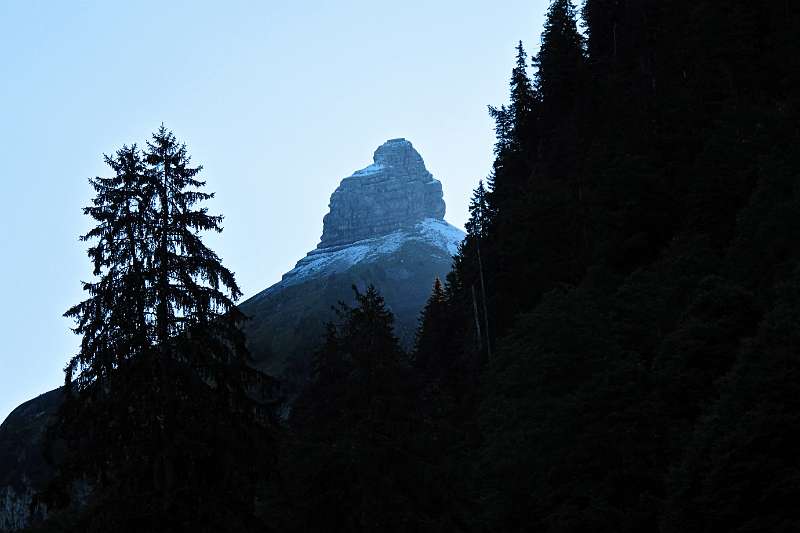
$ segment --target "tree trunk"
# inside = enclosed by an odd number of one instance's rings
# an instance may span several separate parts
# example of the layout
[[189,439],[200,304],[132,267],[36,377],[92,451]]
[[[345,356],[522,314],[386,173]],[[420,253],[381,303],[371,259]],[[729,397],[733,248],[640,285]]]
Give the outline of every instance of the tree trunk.
[[486,299],[487,298],[484,280],[484,275],[479,243],[479,239],[476,237],[476,245],[480,279],[482,296],[482,305],[484,317],[484,324],[486,336],[486,340],[487,356],[490,361],[492,357],[489,329],[489,323]]
[[482,347],[482,340],[481,329],[478,310],[477,303],[475,288],[474,283],[471,287],[473,308],[476,327],[477,337],[478,342],[477,345],[479,352]]

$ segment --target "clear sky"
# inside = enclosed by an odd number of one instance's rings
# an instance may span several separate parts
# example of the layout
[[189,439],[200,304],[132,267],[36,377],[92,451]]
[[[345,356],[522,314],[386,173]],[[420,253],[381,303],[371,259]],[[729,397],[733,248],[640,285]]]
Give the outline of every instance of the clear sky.
[[485,105],[505,103],[516,42],[521,39],[531,53],[537,49],[547,0],[407,0],[399,2],[341,0],[113,2],[3,0],[0,5],[0,277],[4,284],[0,320],[0,421],[18,404],[61,384],[63,366],[79,344],[62,312],[82,298],[79,282],[92,272],[78,237],[89,226],[80,209],[91,199],[88,177],[107,174],[100,157],[127,143],[142,143],[162,122],[187,144],[194,161],[204,165],[208,188],[218,195],[211,207],[226,216],[224,234],[208,240],[235,274],[247,298],[275,282],[318,242],[330,195],[342,178],[370,163],[374,149],[388,138],[405,137],[415,145],[431,171],[443,184],[449,222],[463,227],[470,190],[490,171],[493,130]]

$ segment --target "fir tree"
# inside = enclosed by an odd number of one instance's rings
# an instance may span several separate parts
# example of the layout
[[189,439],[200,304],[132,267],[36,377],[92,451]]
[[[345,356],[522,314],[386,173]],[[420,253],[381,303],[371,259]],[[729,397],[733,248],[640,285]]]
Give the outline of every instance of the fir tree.
[[493,205],[499,210],[512,209],[510,206],[524,191],[530,167],[529,157],[534,140],[534,131],[536,124],[535,112],[537,107],[538,95],[527,72],[527,54],[520,40],[516,48],[516,60],[509,83],[509,104],[497,108],[489,106],[489,114],[495,121],[496,142],[495,147],[496,159],[490,181]]
[[534,114],[538,96],[527,73],[527,54],[524,49],[522,41],[519,41],[516,49],[517,55],[510,82],[510,103],[508,111],[511,117],[513,130],[511,136],[513,149],[524,152],[529,149],[528,144],[531,140],[531,127],[533,126]]
[[450,342],[449,333],[446,328],[447,322],[447,299],[441,281],[436,277],[431,295],[428,300],[420,315],[418,328],[416,334],[414,353],[415,357],[415,366],[423,371],[431,372],[431,366],[437,364],[437,360],[447,353]]
[[[203,167],[192,167],[185,145],[178,143],[173,134],[162,125],[149,143],[145,158],[148,165],[147,179],[154,192],[154,201],[151,206],[153,226],[152,242],[155,248],[152,258],[152,299],[154,303],[155,334],[162,351],[166,350],[170,340],[176,335],[194,328],[207,333],[211,329],[228,336],[235,335],[235,330],[225,326],[242,317],[234,307],[234,301],[242,295],[232,273],[222,265],[218,256],[205,245],[199,237],[201,231],[221,232],[222,216],[210,215],[205,207],[196,210],[195,205],[213,198],[215,194],[202,192],[205,182],[195,179]],[[219,317],[230,319],[220,323]]]
[[[470,218],[466,224],[467,236],[464,242],[464,249],[470,248],[474,250],[474,257],[477,267],[477,274],[480,291],[481,306],[483,317],[483,337],[480,344],[485,347],[487,357],[491,359],[491,331],[489,325],[488,296],[486,286],[486,279],[487,273],[484,267],[484,262],[481,250],[482,243],[487,239],[493,218],[486,191],[481,180],[478,186],[474,192],[469,206]],[[476,328],[480,337],[481,327],[476,308]],[[477,309],[477,301],[473,304]],[[471,289],[474,294],[475,289]]]
[[541,47],[533,62],[537,70],[537,87],[545,104],[544,111],[545,128],[548,130],[554,126],[559,117],[571,111],[580,93],[584,55],[584,45],[583,38],[578,31],[575,8],[570,0],[553,0],[546,15],[544,30],[541,37]]
[[482,179],[478,186],[473,192],[468,209],[470,214],[470,218],[465,225],[466,232],[469,237],[475,239],[484,239],[488,237],[488,233],[492,218],[492,212],[488,200],[487,192]]
[[490,105],[488,108],[489,115],[495,121],[495,139],[494,152],[496,156],[507,153],[511,149],[513,141],[512,132],[513,125],[512,116],[506,105],[502,105],[498,108]]
[[144,167],[139,150],[134,146],[124,147],[113,156],[105,156],[105,162],[115,173],[114,177],[90,179],[90,183],[97,194],[91,206],[84,208],[84,212],[99,224],[82,237],[82,241],[97,241],[87,252],[94,266],[93,274],[100,277],[97,281],[83,283],[84,290],[89,294],[89,298],[69,309],[64,315],[76,319],[75,333],[82,336],[81,350],[69,363],[66,370],[66,385],[71,388],[74,377],[77,390],[82,391],[98,380],[107,384],[111,372],[122,362],[142,353],[148,346],[148,333],[145,315],[146,299],[144,261],[147,250],[147,243],[144,233],[147,226],[147,208],[150,200],[145,182]]
[[206,207],[196,207],[214,196],[199,190],[205,183],[195,178],[202,167],[191,167],[187,150],[162,125],[143,158],[134,146],[105,159],[117,176],[90,181],[98,194],[86,212],[99,224],[82,238],[95,241],[89,251],[97,281],[83,284],[90,298],[66,312],[77,320],[76,332],[83,336],[81,350],[66,368],[69,395],[52,435],[69,443],[69,452],[43,498],[56,510],[70,505],[76,481],[86,482],[91,490],[86,509],[77,508],[74,528],[88,531],[131,530],[173,531],[188,528],[199,531],[220,529],[249,531],[260,526],[254,508],[256,488],[269,476],[272,438],[269,411],[253,400],[266,398],[271,381],[245,366],[247,353],[238,324],[243,316],[232,304],[240,294],[233,275],[201,240],[201,231],[221,231],[221,217],[208,215]]

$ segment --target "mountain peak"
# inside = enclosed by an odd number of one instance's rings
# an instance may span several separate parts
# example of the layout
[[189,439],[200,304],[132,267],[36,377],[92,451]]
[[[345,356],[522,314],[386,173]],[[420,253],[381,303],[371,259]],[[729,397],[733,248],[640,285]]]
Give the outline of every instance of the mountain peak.
[[373,158],[375,164],[398,169],[413,170],[424,172],[426,171],[423,159],[410,142],[403,138],[389,140],[376,149]]
[[373,157],[373,164],[355,172],[343,180],[331,196],[329,213],[323,218],[323,233],[318,248],[321,249],[349,244],[361,240],[385,235],[402,228],[410,227],[428,218],[444,219],[445,207],[441,183],[428,172],[421,156],[407,139],[398,138],[389,140],[377,148]]

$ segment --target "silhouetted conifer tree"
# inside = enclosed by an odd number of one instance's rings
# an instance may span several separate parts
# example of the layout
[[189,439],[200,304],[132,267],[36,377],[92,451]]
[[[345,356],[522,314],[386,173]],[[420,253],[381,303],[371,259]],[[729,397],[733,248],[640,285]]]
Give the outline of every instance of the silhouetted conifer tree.
[[583,39],[577,29],[576,12],[571,0],[553,0],[547,12],[545,24],[541,39],[541,47],[533,62],[537,68],[536,83],[542,99],[546,104],[542,112],[545,131],[549,132],[565,114],[572,112],[576,101],[580,94],[584,56],[584,46]]
[[89,181],[96,193],[92,206],[84,208],[84,212],[99,224],[81,237],[81,241],[96,241],[88,250],[97,281],[83,283],[83,289],[90,295],[87,299],[68,310],[65,316],[75,318],[77,325],[74,331],[82,337],[80,352],[69,362],[66,371],[66,385],[71,386],[74,377],[79,391],[98,381],[101,389],[107,387],[110,374],[120,363],[142,353],[150,342],[145,313],[146,304],[146,275],[144,263],[148,250],[148,241],[145,233],[148,226],[149,191],[146,185],[142,158],[137,146],[123,147],[113,156],[105,156],[105,162],[114,172],[115,176],[107,178],[98,177]]
[[[261,527],[255,511],[255,493],[270,475],[272,437],[269,411],[255,401],[267,399],[270,380],[245,366],[247,353],[239,326],[242,316],[232,303],[241,294],[232,273],[222,265],[217,255],[202,243],[201,231],[221,231],[221,217],[208,215],[206,207],[196,207],[214,196],[199,190],[205,183],[195,178],[202,167],[192,167],[185,147],[162,125],[142,158],[136,147],[125,147],[106,160],[116,176],[91,180],[97,195],[85,212],[99,224],[81,239],[95,241],[89,251],[97,281],[83,284],[90,298],[66,312],[78,322],[75,331],[83,337],[80,351],[65,369],[69,394],[52,435],[67,442],[68,451],[59,468],[59,474],[43,496],[58,512],[53,519],[69,521],[73,528],[90,531],[250,530]],[[76,483],[89,491],[83,502],[76,492]]]
[[[221,232],[221,216],[210,215],[205,207],[197,209],[195,205],[211,199],[214,195],[201,190],[206,183],[195,178],[203,167],[192,167],[185,145],[178,143],[173,134],[162,126],[148,144],[145,160],[148,165],[147,180],[154,193],[150,216],[153,224],[152,241],[155,248],[151,258],[152,286],[156,338],[163,352],[173,336],[195,328],[212,339],[214,334],[239,337],[237,328],[228,326],[242,317],[232,303],[242,295],[232,272],[223,266],[215,253],[205,246],[199,237],[201,231]],[[220,344],[216,353],[219,358],[223,356],[225,345]],[[229,352],[224,359],[237,356],[234,352]]]
[[416,335],[414,353],[416,367],[428,372],[432,366],[437,364],[436,358],[442,357],[448,352],[447,348],[451,340],[447,328],[447,302],[445,293],[440,280],[436,277],[431,295],[428,300],[420,315],[418,328]]

